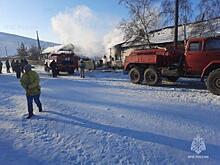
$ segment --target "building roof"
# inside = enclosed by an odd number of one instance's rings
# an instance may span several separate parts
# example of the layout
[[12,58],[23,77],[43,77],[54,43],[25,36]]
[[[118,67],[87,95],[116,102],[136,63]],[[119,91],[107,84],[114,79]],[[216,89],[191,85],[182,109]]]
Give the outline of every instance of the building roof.
[[[220,17],[217,17],[217,18],[204,21],[201,21],[187,24],[186,27],[186,38],[202,36],[219,36],[220,34]],[[169,43],[173,42],[174,38],[174,26],[171,26],[155,30],[150,32],[150,40],[151,44],[156,44]],[[129,41],[121,43],[117,45],[116,46],[120,45],[122,48],[139,46],[144,45],[148,45],[148,43],[147,42],[142,40],[142,41],[135,42],[134,40],[129,40]],[[184,27],[183,25],[179,25],[179,29],[178,38],[179,41],[184,41]]]
[[72,44],[68,44],[66,45],[62,45],[51,47],[49,47],[44,50],[43,50],[42,54],[47,54],[56,53],[60,53],[63,52],[61,53],[68,52],[74,52],[75,48],[76,47]]

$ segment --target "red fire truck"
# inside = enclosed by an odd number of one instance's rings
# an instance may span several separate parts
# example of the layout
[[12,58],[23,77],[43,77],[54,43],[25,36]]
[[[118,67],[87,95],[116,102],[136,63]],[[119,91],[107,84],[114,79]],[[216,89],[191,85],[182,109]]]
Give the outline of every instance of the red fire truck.
[[187,77],[196,78],[200,77],[202,81],[206,83],[207,88],[215,95],[220,95],[220,37],[209,37],[205,38],[190,38],[184,46],[184,49],[178,49],[170,48],[158,49],[138,50],[134,51],[126,58],[124,66],[124,70],[129,71],[131,82],[136,83],[142,83],[143,81],[148,85],[157,85],[161,83],[162,77],[165,77],[169,80],[175,82],[180,77]]

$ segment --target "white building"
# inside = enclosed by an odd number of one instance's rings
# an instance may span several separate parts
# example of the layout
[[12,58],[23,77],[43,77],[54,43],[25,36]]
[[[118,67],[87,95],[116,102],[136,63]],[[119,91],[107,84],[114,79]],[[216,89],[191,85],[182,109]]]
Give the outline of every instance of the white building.
[[[191,37],[212,36],[220,36],[220,17],[216,18],[205,21],[201,21],[193,23],[187,24],[185,34],[184,31],[184,26],[182,25],[179,26],[178,38],[179,42],[183,42],[185,38],[187,39]],[[107,57],[107,59],[110,59],[110,56],[113,60],[113,65],[117,65],[119,62],[123,64],[126,56],[128,56],[131,52],[132,51],[136,49],[144,49],[149,48],[149,44],[144,41],[141,41],[135,42],[131,40],[130,41],[121,43],[118,44],[113,47]],[[155,30],[150,33],[150,42],[152,46],[159,46],[163,47],[172,44],[174,39],[174,26],[169,26],[171,27],[166,27],[161,29]]]

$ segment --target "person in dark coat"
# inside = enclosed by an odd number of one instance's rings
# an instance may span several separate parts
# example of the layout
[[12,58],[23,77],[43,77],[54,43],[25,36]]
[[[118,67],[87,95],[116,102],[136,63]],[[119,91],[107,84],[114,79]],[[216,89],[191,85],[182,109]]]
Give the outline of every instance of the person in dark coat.
[[47,72],[51,71],[50,70],[49,65],[48,67],[48,63],[47,61],[44,65],[44,70]]
[[20,79],[21,75],[21,65],[17,59],[16,62],[14,64],[14,71],[15,69],[17,79]]
[[13,58],[11,62],[12,72],[15,72],[14,66],[15,62]]
[[2,74],[2,65],[3,65],[1,61],[0,62],[0,74]]
[[28,65],[28,62],[26,58],[24,58],[23,63],[24,61],[24,65]]
[[28,61],[24,58],[25,59],[21,59],[21,72],[24,73],[24,65],[25,67],[28,63]]
[[79,65],[80,69],[80,76],[81,78],[85,78],[85,69],[86,65],[84,61],[82,60],[81,60]]
[[5,65],[6,63],[7,73],[10,73],[10,64],[8,59],[7,58]]
[[57,77],[57,76],[58,72],[57,74],[58,70],[57,72],[58,67],[56,62],[54,59],[50,64],[50,68],[52,69],[52,73],[53,77]]

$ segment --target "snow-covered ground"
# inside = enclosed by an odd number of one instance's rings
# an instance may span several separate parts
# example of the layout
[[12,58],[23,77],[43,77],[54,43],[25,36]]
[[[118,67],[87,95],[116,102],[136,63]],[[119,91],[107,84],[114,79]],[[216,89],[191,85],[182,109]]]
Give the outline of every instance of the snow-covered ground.
[[[14,74],[0,74],[0,165],[56,165],[89,164],[112,165],[117,164],[126,165],[135,164],[139,165],[156,164],[220,164],[220,97],[211,95],[199,81],[182,79],[175,84],[166,83],[159,87],[150,87],[142,85],[135,85],[130,83],[127,76],[119,72],[112,72],[108,73],[97,71],[88,73],[86,78],[82,79],[77,76],[61,76],[55,79],[43,72],[42,68],[37,68],[41,78],[42,93],[41,98],[43,105],[43,114],[38,112],[35,105],[35,116],[28,121],[23,115],[27,113],[25,94]],[[191,150],[191,145],[194,139],[198,150],[203,152],[197,154]],[[204,151],[200,150],[203,143],[204,142],[206,147]],[[195,140],[197,136],[204,138],[199,140]]]

